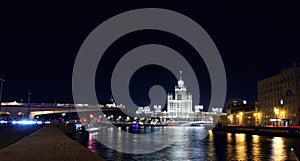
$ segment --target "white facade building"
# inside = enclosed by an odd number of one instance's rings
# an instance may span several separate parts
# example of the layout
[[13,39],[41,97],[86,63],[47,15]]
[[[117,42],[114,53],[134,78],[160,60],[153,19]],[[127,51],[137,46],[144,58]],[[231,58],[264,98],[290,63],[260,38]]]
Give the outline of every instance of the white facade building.
[[168,94],[167,101],[167,109],[168,117],[171,118],[183,118],[185,119],[190,118],[194,118],[194,113],[192,110],[192,94],[188,93],[187,92],[186,85],[185,87],[184,82],[182,79],[182,71],[180,71],[180,78],[178,82],[177,86],[175,86],[175,97],[174,99],[173,94]]
[[154,105],[154,111],[151,111],[150,107],[148,106],[142,107],[138,107],[137,111],[136,109],[136,114],[139,115],[144,115],[154,117],[161,116],[161,107],[162,109],[161,105]]

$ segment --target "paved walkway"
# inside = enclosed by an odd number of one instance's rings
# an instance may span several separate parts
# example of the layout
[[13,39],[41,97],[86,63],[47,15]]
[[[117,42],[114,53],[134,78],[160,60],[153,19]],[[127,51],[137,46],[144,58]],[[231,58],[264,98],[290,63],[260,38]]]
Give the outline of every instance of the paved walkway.
[[9,146],[5,148],[0,151],[0,160],[3,161],[100,161],[104,159],[94,153],[90,152],[88,149],[74,141],[61,132],[59,129],[49,125],[42,128],[28,136],[27,136],[18,142]]
[[38,130],[42,126],[20,126],[18,127],[11,126],[7,127],[0,127],[0,150],[12,144],[17,142],[28,135]]

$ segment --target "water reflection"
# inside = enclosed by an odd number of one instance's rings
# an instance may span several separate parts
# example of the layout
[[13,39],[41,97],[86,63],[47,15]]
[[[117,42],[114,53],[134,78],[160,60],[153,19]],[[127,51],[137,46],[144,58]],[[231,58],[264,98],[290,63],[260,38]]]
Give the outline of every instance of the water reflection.
[[271,145],[272,149],[272,154],[271,158],[275,160],[287,160],[286,150],[286,146],[284,142],[283,138],[279,137],[274,137],[272,140],[272,147]]
[[96,138],[98,133],[96,132],[94,133],[90,133],[89,135],[88,144],[87,142],[87,147],[90,151],[95,152],[95,147],[94,149],[95,143],[94,145],[95,136]]
[[[191,128],[176,142],[170,146],[157,152],[145,154],[138,154],[138,155],[122,153],[116,151],[108,148],[98,142],[95,138],[100,136],[99,133],[91,133],[86,146],[92,151],[100,155],[107,160],[288,160],[288,152],[286,149],[291,146],[300,145],[300,139],[291,139],[279,137],[260,136],[256,135],[223,133],[219,132],[213,133],[212,131],[208,131],[208,135],[203,140],[199,134],[205,132],[201,129],[196,127],[195,128]],[[124,135],[115,135],[116,138],[111,140],[114,143],[122,143],[126,140],[126,144],[132,143],[138,145],[140,140],[130,140]],[[168,130],[168,128],[161,128],[159,134],[163,134],[164,130]],[[138,133],[145,133],[145,131],[139,130]],[[110,134],[108,129],[107,135]],[[176,128],[172,128],[176,130]],[[124,140],[120,141],[120,139]]]
[[246,157],[247,159],[247,148],[245,140],[246,140],[246,134],[235,134],[235,145],[234,145],[236,153],[235,158],[236,156],[236,160],[245,160]]
[[261,151],[260,136],[258,135],[252,135],[252,145],[251,143],[252,150],[252,154],[253,160],[260,160],[261,158]]

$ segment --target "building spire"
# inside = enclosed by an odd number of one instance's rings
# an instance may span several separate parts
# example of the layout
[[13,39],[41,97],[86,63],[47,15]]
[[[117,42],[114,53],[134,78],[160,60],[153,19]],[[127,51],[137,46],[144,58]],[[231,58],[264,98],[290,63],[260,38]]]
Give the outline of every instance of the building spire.
[[182,80],[182,71],[180,69],[180,80]]
[[178,86],[179,88],[183,88],[184,86],[184,81],[182,79],[182,71],[180,69],[180,77],[178,81]]

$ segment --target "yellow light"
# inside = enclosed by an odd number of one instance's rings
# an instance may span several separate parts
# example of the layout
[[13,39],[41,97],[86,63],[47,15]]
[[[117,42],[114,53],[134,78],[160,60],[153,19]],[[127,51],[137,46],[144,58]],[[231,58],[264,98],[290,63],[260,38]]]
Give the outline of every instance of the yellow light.
[[274,107],[274,111],[277,116],[279,112],[279,109],[276,108],[278,107]]
[[256,117],[256,113],[254,113],[253,116]]
[[240,112],[241,117],[243,114],[243,112]]

